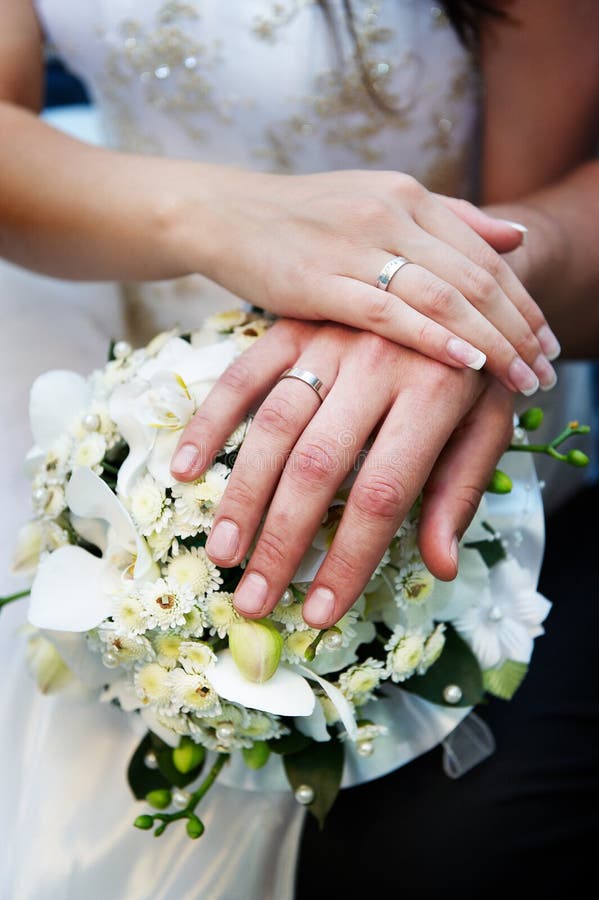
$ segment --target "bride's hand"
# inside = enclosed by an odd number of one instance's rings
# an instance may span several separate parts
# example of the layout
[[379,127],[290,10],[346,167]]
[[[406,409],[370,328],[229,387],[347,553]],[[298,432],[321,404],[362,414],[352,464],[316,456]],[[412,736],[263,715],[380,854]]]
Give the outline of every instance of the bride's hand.
[[[506,221],[494,220],[467,203],[434,195],[412,178],[400,173],[351,171],[302,176],[282,176],[233,171],[218,180],[203,202],[210,207],[210,228],[199,231],[194,219],[193,191],[185,208],[179,240],[187,268],[200,270],[240,296],[279,315],[310,320],[331,320],[378,334],[453,367],[485,367],[507,387],[530,396],[540,385],[548,390],[555,382],[555,372],[547,359],[556,357],[560,349],[539,308],[497,251],[514,250],[523,235]],[[412,262],[395,273],[386,291],[375,286],[383,267],[398,254]]]
[[[469,371],[450,369],[378,336],[337,325],[317,325],[282,319],[225,371],[184,432],[172,464],[173,475],[181,481],[195,480],[205,469],[244,415],[261,403],[235,463],[206,548],[211,559],[223,568],[236,565],[246,556],[267,510],[262,530],[235,595],[235,606],[245,617],[261,617],[271,611],[287,587],[337,491],[373,433],[375,438],[353,485],[336,536],[305,601],[305,620],[314,627],[328,627],[340,618],[358,597],[398,528],[425,484],[419,543],[426,565],[440,579],[452,579],[457,573],[457,541],[469,523],[497,461],[509,441],[512,428],[512,396],[494,379]],[[315,373],[329,390],[323,402],[307,384],[289,377],[277,383],[279,376],[292,365]]]

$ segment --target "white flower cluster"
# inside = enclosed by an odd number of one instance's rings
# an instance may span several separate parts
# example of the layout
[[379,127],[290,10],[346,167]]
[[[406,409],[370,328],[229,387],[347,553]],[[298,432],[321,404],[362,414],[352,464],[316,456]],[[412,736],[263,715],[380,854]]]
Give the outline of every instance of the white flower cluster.
[[508,561],[510,589],[499,572],[489,571],[476,550],[461,549],[459,578],[448,584],[435,580],[423,563],[417,545],[418,504],[399,529],[361,597],[335,626],[320,634],[303,619],[303,600],[339,524],[348,493],[344,488],[333,501],[311,548],[311,565],[290,585],[269,618],[268,631],[257,638],[255,647],[280,647],[275,674],[264,684],[248,681],[236,666],[233,635],[249,625],[234,608],[233,595],[241,570],[220,571],[203,549],[230,475],[231,456],[244,440],[248,422],[240,423],[215,461],[194,483],[176,483],[168,465],[183,429],[226,367],[244,347],[262,335],[271,322],[256,314],[239,310],[213,317],[187,341],[172,332],[158,336],[142,351],[121,343],[114,346],[115,358],[88,379],[66,372],[47,373],[33,386],[31,410],[36,447],[30,455],[35,519],[20,532],[15,561],[17,569],[34,573],[30,621],[45,629],[78,634],[85,648],[76,656],[103,662],[104,700],[116,700],[125,711],[141,716],[149,729],[175,747],[183,735],[212,750],[234,750],[277,739],[293,728],[318,741],[330,740],[335,733],[352,742],[363,756],[386,734],[386,727],[374,721],[385,681],[399,685],[428,671],[442,657],[450,624],[469,643],[483,668],[497,667],[507,660],[527,662],[548,605],[514,574],[517,563]]

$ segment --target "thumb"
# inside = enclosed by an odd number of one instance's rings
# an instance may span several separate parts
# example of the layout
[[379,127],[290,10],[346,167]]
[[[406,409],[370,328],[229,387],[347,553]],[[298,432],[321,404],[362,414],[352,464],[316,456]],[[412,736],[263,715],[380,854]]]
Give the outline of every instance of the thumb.
[[510,252],[523,245],[527,232],[526,227],[518,223],[491,216],[466,200],[440,195],[435,195],[443,204],[467,224],[492,246],[495,251],[502,254]]

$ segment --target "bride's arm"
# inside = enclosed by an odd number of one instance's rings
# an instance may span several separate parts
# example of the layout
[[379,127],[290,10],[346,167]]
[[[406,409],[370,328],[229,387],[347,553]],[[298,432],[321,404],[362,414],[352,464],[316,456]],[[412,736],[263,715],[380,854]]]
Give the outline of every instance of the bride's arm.
[[[548,359],[557,349],[539,309],[503,260],[482,237],[490,239],[499,250],[513,249],[522,238],[517,229],[470,210],[470,226],[412,178],[393,172],[341,172],[302,176],[268,175],[189,161],[135,156],[83,145],[40,122],[32,110],[39,105],[41,34],[31,6],[19,0],[5,0],[0,8],[0,237],[0,253],[18,263],[58,276],[81,279],[161,279],[199,271],[246,299],[281,315],[338,322],[372,331],[457,368],[487,366],[508,388],[530,394],[540,385],[549,388],[556,380]],[[394,255],[404,255],[414,263],[397,274],[385,292],[375,287],[379,273]]]

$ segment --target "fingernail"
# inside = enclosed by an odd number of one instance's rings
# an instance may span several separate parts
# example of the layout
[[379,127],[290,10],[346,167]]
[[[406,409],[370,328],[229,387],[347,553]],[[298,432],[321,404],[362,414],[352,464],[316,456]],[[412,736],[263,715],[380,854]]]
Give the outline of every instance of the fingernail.
[[333,592],[327,588],[319,587],[314,592],[306,603],[306,607],[304,615],[308,613],[310,623],[315,627],[320,627],[326,625],[329,621],[334,612],[335,604],[335,598]]
[[230,520],[221,519],[214,527],[211,531],[206,544],[206,549],[209,555],[225,560],[232,559],[236,556],[239,545],[239,529],[236,523]]
[[548,325],[545,324],[537,331],[536,336],[546,357],[551,361],[553,361],[558,358],[561,353],[561,347],[555,335]]
[[486,355],[468,343],[458,338],[450,338],[447,342],[446,348],[449,356],[453,359],[475,370],[480,370],[486,362]]
[[523,360],[517,357],[511,363],[508,370],[508,376],[515,388],[525,396],[530,396],[538,390],[539,386],[539,380],[533,371],[525,364]]
[[449,550],[449,555],[455,566],[457,571],[458,565],[458,555],[459,553],[457,536],[454,536],[451,542]]
[[540,354],[535,361],[533,365],[534,370],[539,379],[541,389],[545,391],[551,390],[555,385],[557,381],[557,375],[554,368],[545,356]]
[[527,233],[528,235],[528,228],[524,225],[520,223],[511,220],[507,220],[503,219],[502,221],[506,224],[518,231],[522,236],[521,246],[525,244]]
[[192,444],[183,444],[176,452],[171,462],[171,471],[175,476],[178,474],[184,475],[194,468],[198,461],[200,454],[198,448]]
[[265,578],[261,574],[253,572],[247,574],[235,592],[234,603],[237,610],[243,614],[253,615],[259,613],[262,609],[267,598],[268,588],[268,584]]

